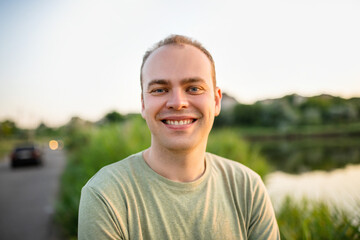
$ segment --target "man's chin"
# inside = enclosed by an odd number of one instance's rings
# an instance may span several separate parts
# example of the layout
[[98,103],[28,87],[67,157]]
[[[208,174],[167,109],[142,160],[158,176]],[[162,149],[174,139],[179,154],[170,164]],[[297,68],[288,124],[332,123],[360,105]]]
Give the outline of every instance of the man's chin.
[[191,142],[187,139],[182,140],[184,141],[174,141],[174,142],[170,140],[163,144],[162,145],[168,150],[174,152],[186,152],[194,150],[195,144]]

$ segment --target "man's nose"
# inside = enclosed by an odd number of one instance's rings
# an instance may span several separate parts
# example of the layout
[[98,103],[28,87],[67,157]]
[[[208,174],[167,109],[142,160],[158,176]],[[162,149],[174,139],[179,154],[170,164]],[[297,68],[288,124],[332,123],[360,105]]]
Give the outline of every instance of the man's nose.
[[166,105],[167,107],[175,110],[180,110],[188,107],[188,102],[187,98],[186,93],[180,90],[174,90],[169,94],[169,98]]

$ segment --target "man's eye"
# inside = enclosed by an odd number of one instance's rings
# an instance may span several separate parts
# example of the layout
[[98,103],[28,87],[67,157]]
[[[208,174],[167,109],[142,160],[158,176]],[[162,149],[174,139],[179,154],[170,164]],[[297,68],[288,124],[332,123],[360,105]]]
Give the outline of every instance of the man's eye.
[[203,89],[199,87],[190,87],[189,89],[188,87],[188,92],[195,94],[199,94],[203,92]]
[[154,89],[149,92],[152,94],[156,94],[154,95],[158,94],[161,94],[167,92],[167,90],[163,88],[156,88],[158,89]]

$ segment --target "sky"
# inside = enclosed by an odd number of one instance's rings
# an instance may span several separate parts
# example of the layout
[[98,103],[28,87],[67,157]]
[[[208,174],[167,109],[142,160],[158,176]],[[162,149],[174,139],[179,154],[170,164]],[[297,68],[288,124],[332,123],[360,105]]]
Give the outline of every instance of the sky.
[[57,0],[0,0],[0,121],[11,118],[19,127],[33,128],[42,123],[54,127],[66,124],[74,115],[95,122],[107,113],[114,110],[124,114],[141,112],[139,73],[143,53],[155,43],[171,34],[182,34],[200,41],[211,53],[215,61],[218,85],[222,90],[243,103],[250,103],[269,98],[276,98],[295,93],[305,96],[311,96],[325,93],[347,98],[360,96],[360,0],[271,0],[234,1],[220,0],[189,0],[177,1],[155,0]]

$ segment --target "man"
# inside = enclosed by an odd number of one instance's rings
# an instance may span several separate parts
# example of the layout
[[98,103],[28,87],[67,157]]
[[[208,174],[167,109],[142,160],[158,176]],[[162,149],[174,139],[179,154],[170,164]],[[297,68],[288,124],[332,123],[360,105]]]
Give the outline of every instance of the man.
[[160,42],[145,54],[141,68],[142,106],[142,116],[146,121],[151,133],[151,146],[142,152],[133,155],[123,160],[103,168],[85,185],[82,191],[79,213],[79,239],[258,239],[279,239],[278,228],[271,203],[261,180],[258,175],[243,165],[206,152],[207,140],[215,118],[220,112],[222,94],[216,83],[214,62],[209,52],[198,43],[184,36],[174,35]]

